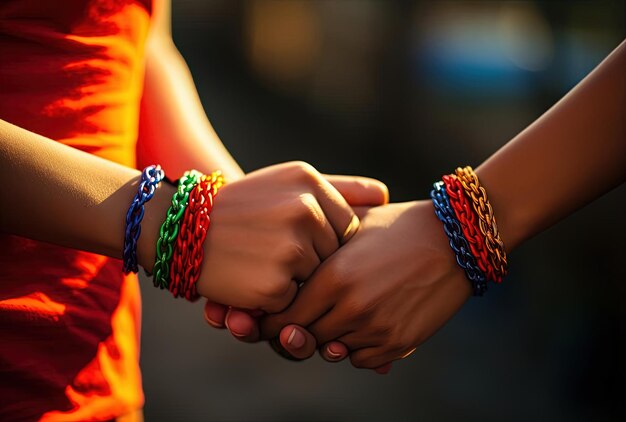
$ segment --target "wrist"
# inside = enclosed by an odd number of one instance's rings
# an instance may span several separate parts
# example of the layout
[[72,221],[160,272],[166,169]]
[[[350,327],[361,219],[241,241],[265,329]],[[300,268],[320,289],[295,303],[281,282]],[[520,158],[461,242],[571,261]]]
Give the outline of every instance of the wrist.
[[[472,296],[472,285],[466,278],[463,270],[457,263],[455,254],[451,248],[449,240],[442,226],[441,221],[437,218],[432,201],[428,200],[422,200],[408,203],[410,216],[413,223],[415,242],[415,247],[407,261],[419,263],[426,255],[431,269],[440,275],[440,279],[447,280],[454,285],[455,294],[465,300]],[[416,280],[424,277],[424,267],[418,266],[414,275]],[[428,249],[423,248],[426,243]],[[420,255],[420,259],[415,258]]]
[[159,237],[159,233],[160,227],[164,220],[168,209],[171,204],[171,199],[176,191],[176,187],[164,181],[157,187],[153,198],[145,204],[145,211],[141,226],[141,235],[137,243],[137,255],[138,263],[147,271],[151,272],[155,262],[156,256],[156,244]]
[[486,292],[490,281],[499,284],[508,273],[508,263],[504,244],[498,226],[493,207],[484,186],[470,166],[457,168],[453,174],[443,175],[441,181],[434,183],[430,195],[436,216],[442,222],[445,234],[448,238],[450,247],[454,252],[457,264],[464,270],[466,277],[472,284],[474,295],[481,296]]

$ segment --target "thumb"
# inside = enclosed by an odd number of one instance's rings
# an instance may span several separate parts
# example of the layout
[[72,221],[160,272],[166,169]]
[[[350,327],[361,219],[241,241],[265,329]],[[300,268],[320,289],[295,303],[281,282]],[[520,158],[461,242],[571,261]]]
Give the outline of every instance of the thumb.
[[389,194],[387,186],[382,182],[376,179],[358,176],[336,175],[325,175],[326,180],[333,185],[351,206],[375,206],[387,204],[389,200]]

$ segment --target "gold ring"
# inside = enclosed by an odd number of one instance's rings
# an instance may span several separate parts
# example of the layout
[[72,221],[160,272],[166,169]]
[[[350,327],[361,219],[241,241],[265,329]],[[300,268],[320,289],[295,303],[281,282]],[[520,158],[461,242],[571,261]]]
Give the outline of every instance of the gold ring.
[[340,239],[340,244],[343,245],[349,241],[356,233],[358,230],[360,226],[360,222],[359,218],[355,215],[353,215],[351,220]]
[[400,359],[404,359],[406,358],[416,351],[416,348],[413,348],[413,349],[404,354]]

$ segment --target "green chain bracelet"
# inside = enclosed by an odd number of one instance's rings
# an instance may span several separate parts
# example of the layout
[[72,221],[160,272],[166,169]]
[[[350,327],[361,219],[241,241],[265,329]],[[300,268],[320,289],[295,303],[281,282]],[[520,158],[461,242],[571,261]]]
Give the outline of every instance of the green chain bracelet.
[[180,221],[188,204],[190,193],[203,173],[193,170],[185,172],[179,181],[177,191],[172,198],[172,204],[169,208],[166,214],[166,218],[160,228],[160,235],[156,245],[156,260],[153,270],[154,276],[153,280],[154,286],[163,289],[168,289],[170,277],[170,264],[173,253],[173,246],[179,233]]

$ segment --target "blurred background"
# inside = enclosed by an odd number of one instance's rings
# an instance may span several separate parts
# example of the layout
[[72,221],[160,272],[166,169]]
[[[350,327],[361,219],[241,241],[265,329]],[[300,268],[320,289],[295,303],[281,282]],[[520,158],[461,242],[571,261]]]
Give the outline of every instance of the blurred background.
[[[555,103],[626,37],[626,2],[622,1],[525,1],[509,2],[328,0],[324,1],[226,0],[173,0],[173,38],[190,66],[205,109],[221,139],[246,171],[288,160],[306,160],[323,172],[369,175],[383,180],[390,187],[392,202],[425,198],[432,182],[462,163],[476,166]],[[455,318],[408,359],[396,363],[387,377],[352,368],[349,363],[329,364],[316,357],[301,364],[282,360],[264,344],[246,345],[204,323],[201,303],[193,305],[172,299],[145,282],[142,354],[147,421],[341,421],[424,420],[429,421],[626,420],[625,388],[626,290],[626,186],[622,186],[514,251],[510,278],[483,298],[471,299]]]

